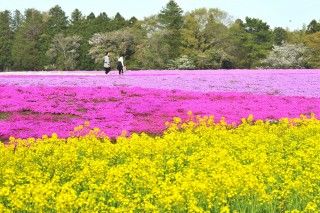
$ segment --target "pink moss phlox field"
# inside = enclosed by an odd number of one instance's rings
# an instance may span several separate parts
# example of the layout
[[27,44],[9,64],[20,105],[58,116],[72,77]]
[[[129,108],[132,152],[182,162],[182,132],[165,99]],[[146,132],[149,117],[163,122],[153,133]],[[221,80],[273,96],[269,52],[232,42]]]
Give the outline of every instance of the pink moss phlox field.
[[[85,120],[90,122],[92,127],[98,127],[110,137],[116,137],[124,130],[131,132],[146,132],[156,134],[162,132],[165,128],[165,122],[177,116],[187,119],[187,113],[190,109],[195,115],[214,115],[218,121],[223,115],[228,122],[238,122],[242,118],[254,113],[255,119],[275,119],[283,117],[297,117],[301,114],[315,113],[320,115],[320,98],[291,97],[229,92],[194,92],[178,90],[171,90],[121,86],[113,87],[82,87],[78,86],[66,87],[31,86],[12,86],[1,86],[0,95],[0,138],[4,139],[11,136],[23,138],[32,137],[40,137],[44,134],[58,133],[61,137],[69,136],[74,127],[83,124]],[[50,77],[46,80],[50,83]]]
[[283,96],[320,97],[320,70],[271,70],[207,70],[185,71],[176,70],[166,71],[157,70],[149,71],[132,71],[126,72],[124,76],[119,77],[115,71],[106,76],[103,72],[93,71],[85,72],[79,71],[67,72],[34,72],[26,73],[0,74],[0,85],[6,86],[10,85],[25,86],[50,86],[54,87],[58,86],[77,87],[108,87],[121,86],[134,87],[153,88],[169,90],[182,90],[194,92],[242,92],[256,94],[261,94]]

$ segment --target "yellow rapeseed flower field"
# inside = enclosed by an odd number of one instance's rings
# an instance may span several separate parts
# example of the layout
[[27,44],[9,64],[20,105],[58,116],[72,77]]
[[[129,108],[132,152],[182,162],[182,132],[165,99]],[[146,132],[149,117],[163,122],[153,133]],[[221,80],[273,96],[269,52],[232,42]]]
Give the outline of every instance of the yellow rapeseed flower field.
[[111,143],[110,138],[98,136],[100,131],[96,129],[86,136],[61,139],[55,134],[38,139],[31,138],[26,140],[11,138],[9,144],[0,144],[0,212],[226,212],[320,212],[320,121],[313,116],[309,118],[302,116],[298,119],[282,119],[278,121],[254,121],[251,116],[238,126],[231,126],[222,121],[218,124],[214,124],[213,117],[200,117],[184,124],[176,117],[162,136],[149,136],[145,134],[133,134],[127,137],[119,137],[116,143]]

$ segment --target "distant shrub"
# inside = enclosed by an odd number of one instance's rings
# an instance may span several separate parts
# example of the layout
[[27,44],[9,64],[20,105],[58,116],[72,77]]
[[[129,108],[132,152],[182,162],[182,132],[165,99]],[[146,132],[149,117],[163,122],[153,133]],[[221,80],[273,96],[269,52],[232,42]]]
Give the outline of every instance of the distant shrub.
[[301,44],[291,44],[285,43],[279,46],[274,46],[272,51],[270,53],[267,58],[262,61],[263,66],[266,68],[304,68],[308,67],[307,64],[307,59],[306,55],[307,51],[307,47]]
[[181,57],[171,61],[169,64],[169,69],[187,69],[185,70],[195,69],[196,67],[192,59],[185,55],[181,56]]

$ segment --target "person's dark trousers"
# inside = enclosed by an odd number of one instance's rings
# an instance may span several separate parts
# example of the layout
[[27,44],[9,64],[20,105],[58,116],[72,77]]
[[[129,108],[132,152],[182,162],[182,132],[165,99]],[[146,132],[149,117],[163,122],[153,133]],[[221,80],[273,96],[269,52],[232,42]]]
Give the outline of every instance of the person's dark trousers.
[[123,74],[124,72],[123,71],[123,67],[122,67],[118,69],[119,71],[119,75]]
[[111,68],[105,68],[105,74],[108,74],[111,70]]
[[119,72],[119,75],[123,74],[123,66],[121,62],[119,60],[117,63],[117,68]]

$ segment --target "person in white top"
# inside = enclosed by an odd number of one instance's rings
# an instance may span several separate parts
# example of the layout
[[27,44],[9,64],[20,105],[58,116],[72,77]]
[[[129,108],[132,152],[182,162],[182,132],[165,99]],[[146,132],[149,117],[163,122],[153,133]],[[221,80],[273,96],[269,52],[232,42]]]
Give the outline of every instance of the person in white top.
[[124,64],[124,60],[123,56],[120,56],[117,63],[117,68],[119,72],[119,75],[123,75],[124,73],[124,68],[125,68]]
[[104,65],[105,73],[107,74],[111,71],[110,60],[109,56],[109,52],[106,52],[106,55],[104,57]]

